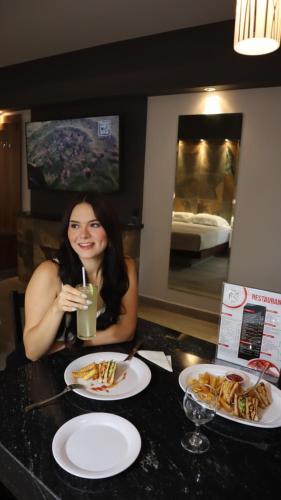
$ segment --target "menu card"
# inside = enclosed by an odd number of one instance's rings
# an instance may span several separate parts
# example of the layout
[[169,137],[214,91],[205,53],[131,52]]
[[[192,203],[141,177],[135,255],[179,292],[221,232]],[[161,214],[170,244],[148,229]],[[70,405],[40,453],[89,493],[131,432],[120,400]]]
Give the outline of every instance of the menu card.
[[273,378],[276,383],[280,375],[281,361],[281,295],[277,293],[226,283],[224,283],[220,322],[218,347],[217,348],[217,358],[232,363],[246,367],[249,370],[261,370],[266,362],[270,363],[269,368],[266,373],[268,378]]

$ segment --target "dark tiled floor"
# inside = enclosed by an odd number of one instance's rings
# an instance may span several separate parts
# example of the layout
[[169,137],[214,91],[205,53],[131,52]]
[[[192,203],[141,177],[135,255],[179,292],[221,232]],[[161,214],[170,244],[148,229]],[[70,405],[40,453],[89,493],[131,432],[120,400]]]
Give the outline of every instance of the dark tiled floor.
[[216,297],[220,297],[222,290],[222,283],[227,280],[229,258],[221,256],[213,256],[207,258],[197,259],[193,259],[190,266],[184,265],[184,260],[182,263],[175,266],[170,266],[169,275],[169,287],[181,291],[194,293],[198,293],[204,295]]
[[16,500],[16,499],[6,488],[1,482],[0,485],[0,496],[1,500]]

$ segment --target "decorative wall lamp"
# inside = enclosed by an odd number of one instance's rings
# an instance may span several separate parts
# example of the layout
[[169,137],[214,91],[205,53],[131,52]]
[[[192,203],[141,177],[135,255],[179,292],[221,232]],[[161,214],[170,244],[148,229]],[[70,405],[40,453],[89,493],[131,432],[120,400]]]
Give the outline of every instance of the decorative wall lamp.
[[0,124],[0,150],[1,148],[4,150],[11,149],[12,145],[11,144],[8,140],[7,136],[4,129],[4,124]]
[[4,114],[4,111],[0,110],[0,149],[7,150],[12,148],[12,144],[9,142],[6,128],[8,125],[5,119],[6,114]]
[[235,27],[234,38],[234,50],[239,53],[245,55],[263,55],[274,51],[278,49],[280,45],[281,31],[281,0],[237,0],[236,5]]
[[7,149],[5,150],[10,149],[12,148],[12,144],[5,140],[1,140],[0,138],[0,148],[4,149],[2,150]]

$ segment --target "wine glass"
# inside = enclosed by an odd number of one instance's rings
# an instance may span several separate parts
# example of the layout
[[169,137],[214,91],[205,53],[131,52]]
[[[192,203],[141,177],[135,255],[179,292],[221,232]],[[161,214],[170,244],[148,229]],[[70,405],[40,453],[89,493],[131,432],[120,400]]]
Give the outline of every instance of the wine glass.
[[183,408],[187,418],[195,424],[195,431],[187,433],[181,441],[182,446],[188,451],[195,453],[204,453],[209,449],[210,443],[208,439],[200,430],[200,426],[205,424],[212,420],[215,417],[217,404],[217,394],[211,386],[207,384],[202,384],[196,386],[196,392],[188,385],[186,389],[183,401]]

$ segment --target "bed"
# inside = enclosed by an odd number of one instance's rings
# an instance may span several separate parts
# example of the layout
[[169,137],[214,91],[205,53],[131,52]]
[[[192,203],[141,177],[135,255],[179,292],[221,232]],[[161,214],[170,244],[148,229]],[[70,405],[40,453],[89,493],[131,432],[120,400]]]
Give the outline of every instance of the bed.
[[171,242],[171,251],[174,253],[185,253],[187,257],[198,258],[221,254],[226,252],[229,246],[229,242],[231,234],[231,228],[228,222],[223,218],[217,215],[207,214],[194,214],[187,212],[173,212]]

